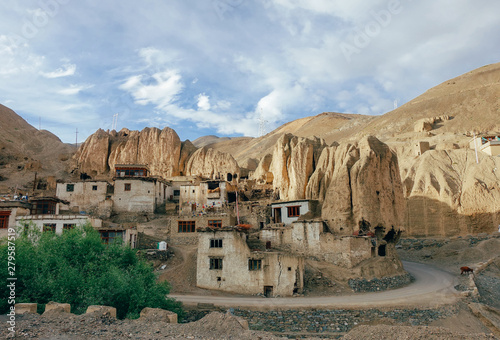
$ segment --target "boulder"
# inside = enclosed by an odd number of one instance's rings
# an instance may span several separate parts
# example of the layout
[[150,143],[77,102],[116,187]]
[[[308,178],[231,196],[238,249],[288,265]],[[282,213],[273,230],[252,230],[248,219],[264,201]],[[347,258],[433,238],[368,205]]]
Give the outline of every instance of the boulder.
[[17,314],[32,313],[36,314],[37,312],[37,303],[18,303],[14,305],[15,309],[15,313]]
[[178,316],[176,313],[166,310],[158,308],[153,308],[145,307],[140,313],[140,321],[148,321],[172,323],[178,323]]
[[70,313],[71,311],[71,305],[67,303],[59,303],[51,301],[50,302],[46,304],[44,314],[48,312],[61,312]]

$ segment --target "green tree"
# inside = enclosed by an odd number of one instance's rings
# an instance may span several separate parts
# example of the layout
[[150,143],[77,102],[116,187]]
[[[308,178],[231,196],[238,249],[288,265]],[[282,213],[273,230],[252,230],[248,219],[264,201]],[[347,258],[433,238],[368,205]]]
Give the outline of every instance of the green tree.
[[[108,305],[116,308],[118,318],[136,318],[144,307],[162,308],[176,312],[181,318],[183,313],[181,303],[167,297],[171,286],[166,282],[158,283],[151,265],[136,255],[135,251],[119,243],[107,245],[103,244],[98,233],[89,225],[64,232],[61,236],[50,233],[38,233],[35,226],[24,224],[20,229],[15,243],[16,285],[16,303],[27,302],[35,302],[42,304],[52,301],[70,303],[73,313],[82,314],[89,305]],[[8,244],[5,239],[0,245],[0,282],[7,283]],[[9,307],[7,299],[10,292],[5,288],[0,290],[0,313],[6,313]]]

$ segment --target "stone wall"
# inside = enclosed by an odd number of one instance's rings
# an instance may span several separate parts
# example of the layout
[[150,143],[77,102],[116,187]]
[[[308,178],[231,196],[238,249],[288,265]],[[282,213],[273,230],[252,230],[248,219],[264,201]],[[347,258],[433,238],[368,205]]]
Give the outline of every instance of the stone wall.
[[[282,335],[295,336],[318,336],[322,338],[336,338],[349,331],[354,327],[361,324],[368,324],[375,321],[379,323],[386,319],[389,324],[410,325],[414,326],[421,325],[427,325],[436,320],[443,319],[458,313],[457,306],[446,306],[435,309],[394,309],[388,310],[374,309],[352,310],[345,309],[331,310],[297,310],[267,311],[263,312],[240,309],[230,310],[237,316],[245,318],[248,322],[251,330],[260,330],[278,333]],[[191,322],[199,319],[210,312],[209,310],[193,310],[186,313],[183,322]]]

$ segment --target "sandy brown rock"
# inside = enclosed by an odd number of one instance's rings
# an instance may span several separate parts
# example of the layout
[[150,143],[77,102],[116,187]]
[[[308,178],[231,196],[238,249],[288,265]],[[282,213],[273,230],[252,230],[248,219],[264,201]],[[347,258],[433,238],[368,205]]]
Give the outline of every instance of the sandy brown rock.
[[167,127],[162,130],[155,128],[146,128],[141,131],[131,131],[127,129],[123,129],[118,133],[114,131],[108,132],[99,130],[88,138],[75,155],[74,159],[79,170],[92,176],[108,175],[113,171],[115,164],[144,164],[149,166],[151,174],[165,177],[176,176],[180,174],[188,157],[194,152],[194,146],[189,142],[181,143],[177,133],[172,129]]
[[500,209],[500,191],[498,187],[500,180],[500,172],[494,169],[500,169],[500,158],[492,157],[482,153],[478,154],[479,162],[477,164],[474,150],[461,149],[457,150],[432,150],[425,152],[422,156],[415,158],[414,163],[405,172],[403,181],[404,189],[408,202],[408,214],[405,222],[408,235],[423,236],[451,236],[482,232],[494,232],[500,222],[495,212]]
[[399,167],[396,154],[385,144],[371,135],[362,139],[358,144],[342,144],[336,149],[334,162],[327,171],[320,170],[329,176],[323,175],[323,182],[319,182],[319,193],[322,186],[327,188],[322,209],[322,217],[330,222],[332,227],[343,228],[338,230],[348,234],[356,230],[358,221],[363,218],[370,222],[373,227],[380,224],[386,227],[394,226],[397,230],[403,222],[405,207],[405,203],[399,171]]
[[219,178],[220,179],[226,179],[228,174],[240,176],[240,170],[238,164],[230,154],[221,152],[207,147],[204,147],[197,150],[189,159],[186,165],[186,175],[197,175],[213,179]]
[[306,188],[309,178],[314,171],[314,166],[318,159],[323,148],[326,147],[324,140],[317,138],[307,138],[297,137],[290,134],[281,136],[275,145],[269,171],[273,173],[274,180],[273,185],[274,189],[279,191],[281,199],[287,200],[305,199]]

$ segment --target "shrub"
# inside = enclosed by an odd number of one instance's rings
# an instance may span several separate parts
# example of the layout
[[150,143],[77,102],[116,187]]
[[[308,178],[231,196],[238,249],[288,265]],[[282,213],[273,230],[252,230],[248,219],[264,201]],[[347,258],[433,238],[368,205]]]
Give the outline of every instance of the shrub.
[[[16,246],[15,250],[16,303],[27,302],[35,302],[44,304],[50,301],[70,303],[75,314],[84,313],[89,305],[108,305],[116,308],[118,318],[136,318],[144,307],[149,307],[166,309],[177,313],[182,317],[181,303],[167,297],[170,289],[168,282],[158,283],[151,265],[144,260],[137,257],[135,251],[119,243],[108,245],[103,244],[99,234],[90,225],[66,231],[61,235],[36,232],[34,226],[23,226],[15,242]],[[8,253],[7,242],[0,244],[0,282],[7,282],[8,273],[7,268]],[[3,288],[0,292],[0,313],[6,313],[9,307],[7,299],[9,291]]]

